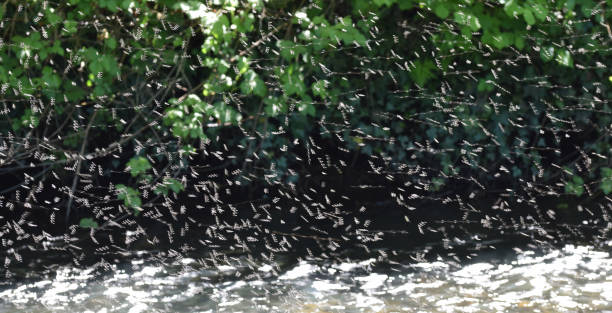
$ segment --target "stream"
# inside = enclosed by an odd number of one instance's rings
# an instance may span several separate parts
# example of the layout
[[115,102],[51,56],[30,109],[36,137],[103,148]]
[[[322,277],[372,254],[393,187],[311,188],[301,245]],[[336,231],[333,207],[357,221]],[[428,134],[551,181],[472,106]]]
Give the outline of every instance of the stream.
[[0,287],[0,312],[94,312],[99,313],[122,312],[332,312],[612,312],[612,241],[598,249],[585,245],[569,245],[544,251],[514,248],[482,253],[472,260],[457,262],[451,258],[423,261],[408,258],[400,262],[372,259],[336,261],[322,259],[286,261],[284,266],[275,267],[262,262],[251,262],[251,274],[238,266],[221,265],[214,271],[199,267],[196,259],[182,258],[163,264],[136,257],[116,265],[109,265],[105,275],[95,275],[93,269],[60,266],[44,275],[34,275]]

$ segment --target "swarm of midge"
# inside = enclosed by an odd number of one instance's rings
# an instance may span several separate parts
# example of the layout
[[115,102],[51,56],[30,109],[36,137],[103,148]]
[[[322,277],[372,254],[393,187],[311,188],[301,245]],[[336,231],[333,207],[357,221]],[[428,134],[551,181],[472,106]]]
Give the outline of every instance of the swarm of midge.
[[[536,52],[510,49],[499,55],[486,45],[476,44],[480,62],[451,63],[437,91],[402,83],[398,79],[424,65],[414,63],[426,55],[438,69],[449,55],[441,55],[427,40],[441,30],[454,27],[449,23],[422,23],[420,30],[401,22],[390,44],[375,25],[369,32],[365,45],[338,42],[325,53],[334,53],[348,60],[341,68],[319,63],[309,79],[327,84],[336,80],[388,80],[388,103],[412,103],[418,110],[404,113],[383,105],[375,115],[362,117],[359,106],[372,100],[372,90],[356,88],[341,92],[334,100],[313,100],[312,106],[336,108],[333,116],[312,117],[312,134],[300,137],[290,133],[292,117],[299,114],[303,102],[288,96],[288,113],[259,124],[257,115],[228,128],[245,139],[228,141],[221,134],[198,142],[194,153],[179,150],[182,141],[160,127],[169,97],[184,99],[191,92],[199,92],[184,75],[202,68],[201,56],[186,49],[187,43],[183,42],[184,55],[172,64],[163,63],[160,50],[119,45],[127,54],[149,49],[146,76],[120,80],[125,92],[76,105],[65,120],[57,120],[52,107],[67,99],[65,95],[47,100],[28,93],[26,85],[16,89],[2,85],[2,116],[25,105],[33,112],[48,112],[45,119],[23,136],[7,130],[0,138],[0,172],[5,182],[0,191],[0,235],[4,268],[32,261],[26,257],[41,251],[54,251],[68,256],[74,264],[107,269],[135,250],[144,250],[160,262],[192,256],[199,267],[237,266],[234,276],[256,277],[264,275],[257,270],[262,263],[273,264],[272,274],[283,270],[278,260],[289,255],[300,259],[370,257],[387,262],[422,262],[442,254],[459,261],[458,247],[469,247],[466,257],[493,244],[485,239],[511,233],[540,246],[563,240],[564,236],[580,236],[588,226],[605,236],[610,226],[610,199],[593,206],[577,206],[581,214],[593,220],[585,226],[557,223],[558,208],[541,205],[541,196],[564,196],[564,180],[576,173],[590,173],[593,162],[609,162],[608,156],[578,149],[568,159],[544,165],[538,152],[559,155],[563,139],[585,132],[584,123],[567,118],[575,111],[610,115],[599,86],[581,90],[579,97],[563,92],[572,86],[550,84],[545,74],[517,78],[515,69],[530,63]],[[274,71],[277,64],[269,56],[281,54],[273,31],[288,19],[264,19],[261,37],[248,39],[261,44],[245,50],[273,95],[281,97],[285,93]],[[511,86],[504,86],[500,76],[512,77],[513,83],[551,94],[545,107],[527,100],[528,109],[506,100]],[[103,141],[90,140],[91,134],[104,131],[90,123],[106,104],[120,102],[109,111],[111,123],[122,124],[122,131]],[[135,155],[143,156],[150,164],[148,184],[129,176],[130,169],[112,165]],[[462,83],[482,76],[490,71],[492,91],[485,99],[463,89]],[[124,30],[138,39],[143,30],[115,15],[78,26],[99,30],[109,23],[121,23]],[[485,109],[498,117],[496,123],[463,117],[466,112]],[[240,112],[245,96],[229,93],[217,96]],[[170,178],[180,183],[180,193],[156,193],[156,189]],[[137,186],[139,205],[126,205],[124,184]],[[81,61],[73,55],[63,73],[69,77],[81,70]],[[477,134],[472,141],[447,142],[447,138],[462,131]],[[399,124],[429,133],[410,137],[395,129]],[[538,140],[525,141],[515,134],[524,131],[548,139],[543,146]],[[553,179],[544,179],[544,166],[558,168],[560,175]],[[166,24],[179,37],[192,29]],[[83,132],[73,138],[62,138],[65,128]],[[513,172],[513,165],[533,170],[532,176]],[[578,72],[602,66],[597,64],[575,64]],[[373,56],[368,52],[383,45],[389,47],[384,54]],[[223,125],[207,120],[201,127],[225,129]],[[76,140],[76,150],[63,149],[66,139]],[[376,25],[380,22],[374,14],[364,14],[362,18]],[[410,51],[401,46],[409,42],[423,42]],[[594,194],[595,185],[584,184],[585,194]],[[289,39],[297,46],[311,45],[295,37]],[[494,160],[481,164],[485,154],[493,152]],[[407,259],[400,255],[411,246],[415,251]],[[552,105],[554,99],[566,102],[563,108]],[[283,143],[279,148],[270,143],[279,138]],[[536,124],[528,115],[541,117]],[[46,35],[32,20],[32,27]],[[503,112],[523,112],[511,116]]]

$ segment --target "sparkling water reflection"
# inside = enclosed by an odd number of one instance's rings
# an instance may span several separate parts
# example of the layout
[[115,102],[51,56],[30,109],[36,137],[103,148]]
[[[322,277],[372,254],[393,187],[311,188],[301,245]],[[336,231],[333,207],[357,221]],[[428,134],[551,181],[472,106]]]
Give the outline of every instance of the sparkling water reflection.
[[[612,259],[609,252],[597,251],[591,247],[567,245],[563,249],[550,251],[543,254],[532,251],[520,251],[508,262],[493,259],[456,266],[450,262],[440,261],[399,265],[392,268],[382,269],[374,259],[355,262],[334,263],[302,261],[290,267],[275,278],[259,280],[240,280],[234,276],[238,269],[227,266],[216,272],[192,269],[180,271],[168,266],[154,266],[135,259],[127,269],[117,268],[110,274],[95,280],[90,270],[76,270],[68,267],[58,270],[53,278],[22,284],[0,291],[0,312],[234,312],[581,312],[612,312]],[[262,273],[274,271],[271,265],[263,265],[257,270]],[[187,265],[195,263],[193,259],[182,259],[179,264]]]

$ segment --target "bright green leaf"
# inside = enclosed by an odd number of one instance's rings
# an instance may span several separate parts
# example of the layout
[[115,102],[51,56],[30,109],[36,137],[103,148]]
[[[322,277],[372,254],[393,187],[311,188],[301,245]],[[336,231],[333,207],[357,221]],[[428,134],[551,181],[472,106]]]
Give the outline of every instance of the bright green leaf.
[[141,174],[144,174],[147,170],[151,168],[151,166],[149,162],[146,158],[142,157],[135,157],[130,160],[127,164],[130,170],[131,176],[135,177]]
[[445,3],[437,3],[435,7],[434,8],[434,12],[438,17],[442,19],[446,19],[449,16],[450,12],[447,7],[449,5]]
[[523,16],[525,20],[528,25],[534,25],[535,23],[535,18],[531,10],[530,9],[527,9],[523,10]]
[[573,67],[573,60],[571,54],[568,50],[564,49],[557,52],[555,60],[560,64],[564,66],[571,67]]

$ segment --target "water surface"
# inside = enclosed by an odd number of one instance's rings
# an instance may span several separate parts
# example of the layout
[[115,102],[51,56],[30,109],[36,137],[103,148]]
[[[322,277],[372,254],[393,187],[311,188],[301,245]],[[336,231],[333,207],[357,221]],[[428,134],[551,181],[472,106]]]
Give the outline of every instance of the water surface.
[[563,248],[541,252],[517,249],[486,254],[468,262],[458,263],[450,259],[441,259],[431,262],[417,262],[413,260],[390,264],[371,259],[341,262],[305,260],[290,264],[281,270],[266,264],[256,264],[256,275],[245,275],[244,269],[230,266],[221,266],[218,271],[199,268],[195,259],[180,259],[171,264],[161,265],[138,259],[134,259],[125,264],[113,265],[111,271],[104,276],[96,278],[92,269],[77,269],[69,266],[61,267],[50,276],[14,284],[0,291],[0,312],[232,312],[581,312],[612,312],[612,258],[609,252],[588,246],[567,245]]

